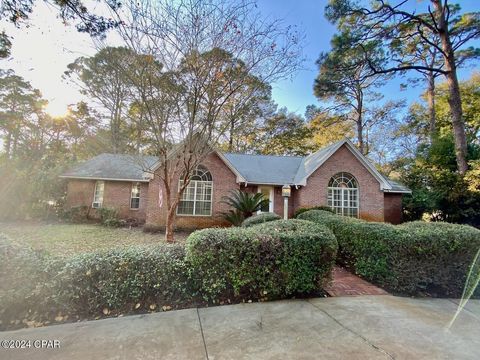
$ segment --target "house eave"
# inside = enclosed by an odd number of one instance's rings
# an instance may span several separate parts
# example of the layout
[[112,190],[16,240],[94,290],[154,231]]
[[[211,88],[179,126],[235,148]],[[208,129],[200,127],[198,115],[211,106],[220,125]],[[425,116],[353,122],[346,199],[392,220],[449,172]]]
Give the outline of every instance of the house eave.
[[58,176],[61,178],[71,179],[90,180],[111,181],[135,182],[142,182],[147,183],[151,180],[147,179],[145,179],[119,178],[98,177],[76,176],[64,175],[63,175]]
[[395,193],[406,194],[410,194],[413,192],[410,190],[382,190],[386,193]]

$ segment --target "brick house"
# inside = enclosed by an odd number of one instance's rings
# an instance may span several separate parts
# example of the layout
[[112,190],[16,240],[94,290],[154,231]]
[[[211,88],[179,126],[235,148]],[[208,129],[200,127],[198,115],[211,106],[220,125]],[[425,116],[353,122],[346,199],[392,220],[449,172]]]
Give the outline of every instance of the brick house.
[[[284,203],[282,196],[282,186],[289,185],[292,191],[288,203],[288,213],[291,217],[295,210],[302,207],[326,205],[343,215],[363,218],[367,220],[400,223],[402,219],[402,195],[411,191],[382,175],[358,149],[346,138],[305,157],[235,154],[212,151],[196,169],[177,209],[176,227],[191,229],[226,225],[221,214],[229,209],[220,201],[234,189],[252,192],[262,192],[270,204],[261,210],[283,215]],[[102,154],[79,165],[62,175],[68,181],[66,207],[86,205],[93,208],[108,207],[116,208],[121,218],[134,218],[151,227],[161,227],[165,225],[166,209],[163,199],[164,190],[161,182],[155,171],[157,158],[149,156],[140,157],[125,155]]]

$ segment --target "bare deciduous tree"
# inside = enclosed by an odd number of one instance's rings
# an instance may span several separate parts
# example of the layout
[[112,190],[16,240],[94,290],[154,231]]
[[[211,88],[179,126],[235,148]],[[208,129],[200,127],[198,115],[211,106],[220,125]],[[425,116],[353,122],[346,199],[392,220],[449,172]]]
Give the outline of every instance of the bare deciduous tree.
[[[124,25],[118,30],[127,47],[140,57],[142,64],[133,64],[133,82],[138,102],[142,108],[142,117],[145,129],[154,140],[154,152],[160,159],[155,175],[161,180],[161,187],[165,192],[163,197],[166,210],[166,240],[172,242],[176,208],[184,190],[188,186],[190,175],[211,150],[210,144],[214,144],[227,130],[226,121],[221,121],[231,98],[241,102],[242,92],[250,97],[251,91],[244,92],[246,86],[252,87],[252,76],[258,79],[259,86],[287,77],[301,67],[301,39],[295,29],[283,25],[282,21],[266,19],[259,14],[255,2],[210,0],[144,0],[132,1],[125,4],[126,11],[119,15],[124,19]],[[177,189],[178,177],[183,180]]]

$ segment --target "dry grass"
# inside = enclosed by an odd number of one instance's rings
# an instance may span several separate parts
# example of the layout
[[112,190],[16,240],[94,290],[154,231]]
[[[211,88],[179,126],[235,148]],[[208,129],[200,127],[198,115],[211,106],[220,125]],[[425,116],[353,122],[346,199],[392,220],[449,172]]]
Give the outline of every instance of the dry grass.
[[[144,233],[141,228],[110,228],[95,224],[57,224],[35,223],[25,223],[0,223],[0,233],[5,235],[14,242],[27,245],[36,249],[42,249],[54,255],[65,256],[69,256],[78,253],[88,252],[96,250],[107,249],[132,245],[148,245],[162,243],[165,241],[162,233],[153,234],[149,233]],[[176,233],[176,241],[180,242],[184,242],[188,234],[186,233]]]

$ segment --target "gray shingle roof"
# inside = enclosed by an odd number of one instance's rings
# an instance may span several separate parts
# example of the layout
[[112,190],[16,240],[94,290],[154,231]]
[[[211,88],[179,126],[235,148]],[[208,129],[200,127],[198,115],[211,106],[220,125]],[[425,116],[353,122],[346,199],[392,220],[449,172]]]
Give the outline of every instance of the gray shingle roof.
[[388,181],[392,187],[393,188],[389,191],[392,192],[400,192],[411,193],[411,191],[409,188],[402,184],[396,181],[389,178],[387,178]]
[[[271,185],[305,185],[305,180],[309,176],[342,145],[345,144],[345,139],[324,148],[306,157],[259,155],[224,153],[223,156],[247,183]],[[158,157],[112,154],[102,154],[76,166],[62,175],[62,177],[73,178],[138,181],[148,181],[144,176],[144,171],[150,169],[158,161]],[[407,187],[382,175],[374,170],[370,170],[375,173],[380,182],[384,184],[385,191],[405,193],[410,191]],[[369,167],[374,168],[365,160],[361,160]]]
[[300,184],[304,178],[310,175],[317,169],[319,165],[323,163],[331,154],[334,151],[341,145],[342,141],[340,141],[335,143],[321,149],[313,153],[302,159],[302,161],[294,178],[294,184]]
[[121,180],[130,180],[145,181],[144,175],[144,171],[150,168],[158,161],[158,157],[150,156],[122,155],[118,154],[110,154],[104,153],[82,163],[74,167],[62,175],[62,177],[79,178],[104,179]]
[[227,153],[223,153],[225,157],[245,179],[247,183],[264,184],[293,184],[296,173],[303,159],[302,157],[284,156],[260,155],[254,155]]

